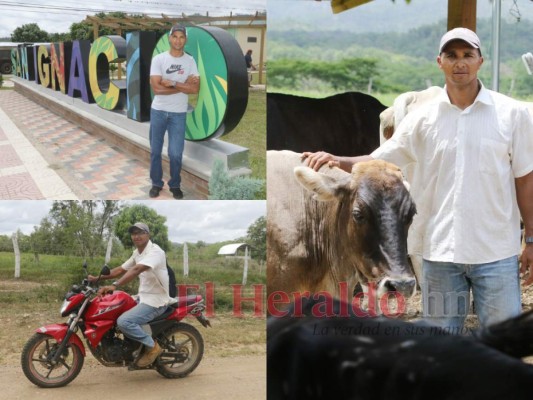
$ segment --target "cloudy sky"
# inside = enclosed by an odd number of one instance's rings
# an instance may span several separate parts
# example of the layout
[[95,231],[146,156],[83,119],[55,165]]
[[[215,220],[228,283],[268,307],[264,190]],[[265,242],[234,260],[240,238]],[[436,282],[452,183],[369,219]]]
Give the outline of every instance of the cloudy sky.
[[204,15],[208,11],[211,16],[235,14],[251,14],[257,11],[266,11],[266,0],[154,0],[94,0],[87,2],[76,0],[0,0],[0,37],[9,37],[16,28],[28,23],[37,23],[40,28],[50,33],[60,32],[67,32],[72,23],[82,21],[89,15],[93,15],[99,12],[121,11],[126,13],[143,14],[154,17],[159,16],[163,13],[172,16],[199,13]]
[[[170,241],[181,243],[185,242],[194,243],[202,241],[209,243],[235,239],[246,235],[248,227],[260,217],[266,215],[266,201],[213,201],[123,201],[124,205],[140,203],[154,209],[158,214],[166,217]],[[0,201],[0,235],[10,235],[19,229],[26,234],[33,232],[34,226],[38,225],[51,209],[52,201]]]

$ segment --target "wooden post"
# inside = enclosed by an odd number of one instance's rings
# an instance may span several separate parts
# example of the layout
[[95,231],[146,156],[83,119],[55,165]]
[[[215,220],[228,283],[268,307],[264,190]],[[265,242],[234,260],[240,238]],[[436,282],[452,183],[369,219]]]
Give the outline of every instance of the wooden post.
[[477,0],[448,0],[448,30],[458,27],[464,27],[476,32],[476,12]]
[[188,249],[186,241],[183,246],[183,276],[188,277],[189,273],[188,253]]
[[15,256],[15,276],[13,276],[17,279],[20,278],[20,252],[18,244],[17,236],[16,232],[12,234],[12,239]]
[[265,42],[265,38],[266,28],[261,28],[261,46],[260,51],[259,66],[258,70],[259,74],[258,84],[263,84],[263,72],[264,60]]

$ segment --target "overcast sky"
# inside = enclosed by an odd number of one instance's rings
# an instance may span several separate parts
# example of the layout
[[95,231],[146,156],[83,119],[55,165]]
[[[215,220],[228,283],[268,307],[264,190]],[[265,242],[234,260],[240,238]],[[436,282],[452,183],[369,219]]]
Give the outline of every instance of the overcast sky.
[[[169,237],[172,242],[184,242],[195,243],[199,241],[210,243],[236,239],[246,235],[248,227],[260,217],[266,215],[266,201],[205,201],[123,201],[124,205],[139,203],[154,209],[158,214],[166,217]],[[52,201],[41,200],[43,201],[32,200],[28,201],[0,201],[0,235],[10,235],[19,229],[26,234],[33,232],[34,226],[38,225],[51,209]]]
[[16,28],[28,23],[37,23],[40,28],[50,33],[60,33],[69,31],[70,25],[75,22],[80,22],[88,16],[101,12],[121,11],[130,14],[146,14],[153,17],[159,16],[163,13],[170,16],[186,15],[200,13],[204,15],[207,11],[211,16],[235,14],[252,14],[258,11],[266,11],[266,0],[136,0],[93,0],[88,2],[77,0],[0,0],[0,37],[9,37]]

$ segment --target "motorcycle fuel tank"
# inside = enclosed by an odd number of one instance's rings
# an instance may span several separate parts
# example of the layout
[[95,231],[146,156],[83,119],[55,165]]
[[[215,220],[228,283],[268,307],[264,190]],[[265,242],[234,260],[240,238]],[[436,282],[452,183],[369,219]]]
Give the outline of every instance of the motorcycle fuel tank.
[[95,297],[91,302],[85,314],[85,321],[90,322],[100,320],[115,320],[123,313],[132,308],[137,304],[133,298],[127,293],[120,291],[116,291],[101,297]]

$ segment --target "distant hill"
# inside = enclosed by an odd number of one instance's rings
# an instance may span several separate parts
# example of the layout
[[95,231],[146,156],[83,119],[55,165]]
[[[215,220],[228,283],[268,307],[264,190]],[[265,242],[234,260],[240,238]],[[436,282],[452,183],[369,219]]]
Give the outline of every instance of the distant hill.
[[[290,30],[309,31],[317,30],[323,31],[340,29],[354,33],[377,32],[404,32],[422,25],[430,25],[447,19],[447,0],[411,0],[409,5],[403,0],[377,0],[337,14],[332,14],[330,1],[272,0],[267,0],[268,31]],[[533,21],[533,2],[529,0],[517,0],[516,4],[509,0],[503,0],[501,9],[502,21],[510,23],[516,23],[517,19]],[[477,0],[477,20],[491,18],[492,14],[492,0]],[[446,28],[445,22],[442,26],[443,32]]]
[[[322,52],[328,54],[336,50],[341,54],[352,46],[377,49],[384,51],[433,61],[437,55],[437,48],[442,32],[441,27],[445,22],[441,21],[430,25],[423,25],[404,32],[362,33],[352,34],[347,26],[332,30],[318,31],[320,30],[309,31],[297,29],[285,30],[268,30],[268,59],[272,60],[281,57],[279,48],[294,46],[302,50],[309,49],[306,53],[306,58],[313,59],[324,59]],[[500,58],[503,62],[518,59],[527,51],[533,51],[533,21],[522,19],[520,23],[510,23],[502,21],[501,32]],[[482,43],[483,54],[486,59],[490,59],[492,49],[491,40],[491,23],[489,19],[478,21],[477,32]]]

